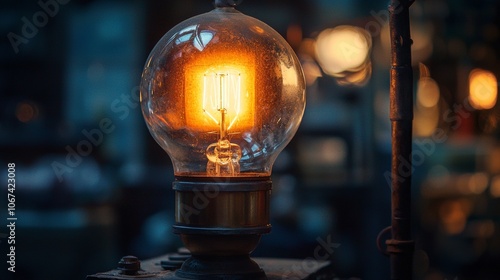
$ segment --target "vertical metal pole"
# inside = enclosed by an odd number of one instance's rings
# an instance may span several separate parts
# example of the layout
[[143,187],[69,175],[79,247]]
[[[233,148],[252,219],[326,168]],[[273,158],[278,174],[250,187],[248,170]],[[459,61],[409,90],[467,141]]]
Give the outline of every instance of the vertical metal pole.
[[412,143],[413,97],[413,75],[411,65],[411,47],[412,41],[410,36],[409,19],[409,7],[414,0],[392,0],[389,7],[390,21],[390,34],[392,59],[390,77],[390,115],[392,130],[392,152],[391,173],[392,187],[391,191],[392,209],[392,239],[387,241],[387,251],[390,255],[391,271],[391,279],[403,280],[412,279],[412,264],[414,245],[411,235],[411,175],[413,168],[411,163]]

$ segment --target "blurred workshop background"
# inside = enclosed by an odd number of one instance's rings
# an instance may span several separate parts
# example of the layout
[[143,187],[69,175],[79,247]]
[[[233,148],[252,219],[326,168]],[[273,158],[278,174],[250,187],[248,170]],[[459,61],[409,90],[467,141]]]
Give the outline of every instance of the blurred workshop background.
[[[0,7],[0,29],[3,39],[0,45],[0,145],[1,193],[6,194],[7,163],[16,163],[16,274],[7,273],[5,227],[0,228],[1,279],[84,279],[85,275],[113,269],[123,254],[146,259],[177,250],[183,244],[171,231],[173,220],[173,171],[169,157],[153,140],[146,128],[137,97],[142,68],[150,51],[162,35],[182,20],[213,9],[211,0],[150,1],[76,0],[3,0]],[[253,255],[278,258],[314,258],[316,248],[328,242],[335,243],[332,256],[338,276],[368,279],[389,279],[389,260],[376,249],[376,235],[390,223],[390,187],[388,183],[390,164],[389,77],[390,61],[387,0],[245,0],[238,9],[267,23],[285,37],[300,57],[307,79],[307,107],[299,132],[275,163],[273,171],[274,186],[271,205],[273,232],[264,237]],[[500,279],[500,111],[497,100],[500,72],[500,2],[491,0],[462,1],[417,0],[411,8],[412,53],[415,91],[413,196],[416,279]],[[0,221],[6,222],[7,199],[1,198]]]

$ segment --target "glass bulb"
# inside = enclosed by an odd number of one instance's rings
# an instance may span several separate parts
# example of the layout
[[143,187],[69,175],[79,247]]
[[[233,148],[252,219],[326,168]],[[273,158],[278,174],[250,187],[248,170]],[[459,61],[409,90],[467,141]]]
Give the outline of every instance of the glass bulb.
[[164,35],[154,48],[146,62],[141,81],[141,105],[148,128],[155,139],[171,158],[176,176],[199,177],[259,177],[270,176],[273,163],[280,152],[292,138],[300,123],[305,108],[305,80],[299,61],[291,48],[279,34],[261,21],[243,14],[233,8],[223,7],[189,19],[179,24]]

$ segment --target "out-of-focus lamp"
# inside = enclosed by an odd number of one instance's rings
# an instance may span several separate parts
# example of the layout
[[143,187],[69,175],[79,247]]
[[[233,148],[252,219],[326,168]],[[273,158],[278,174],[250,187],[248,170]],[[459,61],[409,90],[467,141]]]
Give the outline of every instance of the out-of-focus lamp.
[[177,272],[178,277],[196,278],[203,274],[216,277],[236,276],[242,279],[265,279],[265,273],[248,257],[259,241],[261,235],[269,232],[271,228],[269,217],[269,200],[272,186],[270,178],[272,166],[279,153],[293,137],[300,123],[305,107],[305,80],[299,61],[291,48],[279,34],[263,22],[243,14],[234,8],[234,1],[215,1],[216,8],[212,11],[189,19],[179,24],[165,34],[153,49],[146,62],[141,81],[141,105],[148,128],[156,141],[169,155],[174,166],[175,214],[174,232],[178,234],[192,255]]
[[480,110],[485,110],[493,108],[496,105],[498,92],[498,84],[497,80],[495,76],[492,72],[482,69],[477,68],[473,69],[469,75],[469,101],[474,108]]
[[315,52],[318,62],[325,73],[334,77],[340,85],[353,85],[364,86],[371,76],[372,67],[371,65],[370,52],[372,47],[371,36],[366,30],[355,26],[342,25],[331,29],[325,29],[317,36],[315,47]]

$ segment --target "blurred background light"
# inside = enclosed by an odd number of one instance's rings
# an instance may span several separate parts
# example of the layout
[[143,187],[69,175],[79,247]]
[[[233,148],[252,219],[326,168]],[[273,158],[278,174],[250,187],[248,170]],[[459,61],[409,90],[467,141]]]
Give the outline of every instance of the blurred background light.
[[298,24],[292,24],[288,26],[286,35],[286,39],[289,44],[295,49],[301,44],[302,38],[303,37],[302,30],[301,26]]
[[371,39],[371,35],[364,29],[353,26],[344,25],[323,30],[318,36],[316,40],[315,50],[317,59],[321,67],[325,73],[334,77],[343,78],[347,76],[354,75],[344,80],[343,84],[362,84],[371,73],[370,53],[372,44]]
[[417,86],[417,102],[418,100],[417,106],[421,106],[426,108],[430,108],[435,107],[438,103],[440,96],[439,86],[435,80],[429,77],[423,77],[418,80]]
[[432,107],[415,108],[414,113],[413,128],[413,132],[415,137],[427,137],[431,136],[436,129],[438,125],[439,119],[439,109],[436,105]]
[[420,77],[417,82],[416,95],[416,105],[414,109],[414,123],[413,121],[414,128],[413,132],[416,137],[428,137],[432,135],[438,126],[440,118],[440,110],[438,105],[440,98],[440,92],[438,84],[434,79],[430,77],[430,72],[428,67],[424,64],[420,62],[419,67]]
[[306,59],[302,59],[302,65],[306,81],[306,84],[309,86],[315,83],[317,79],[317,78],[322,76],[321,70],[318,65],[313,59],[308,58]]
[[492,72],[482,69],[476,68],[471,71],[469,75],[469,100],[472,106],[476,109],[480,110],[493,108],[495,105],[497,100],[498,86],[497,80],[495,76]]
[[37,118],[39,114],[38,107],[35,103],[29,101],[25,101],[19,103],[16,108],[16,116],[19,121],[25,123],[27,123],[36,119],[38,119]]
[[500,175],[495,175],[497,176],[493,177],[490,188],[490,193],[493,197],[498,198],[500,198]]

